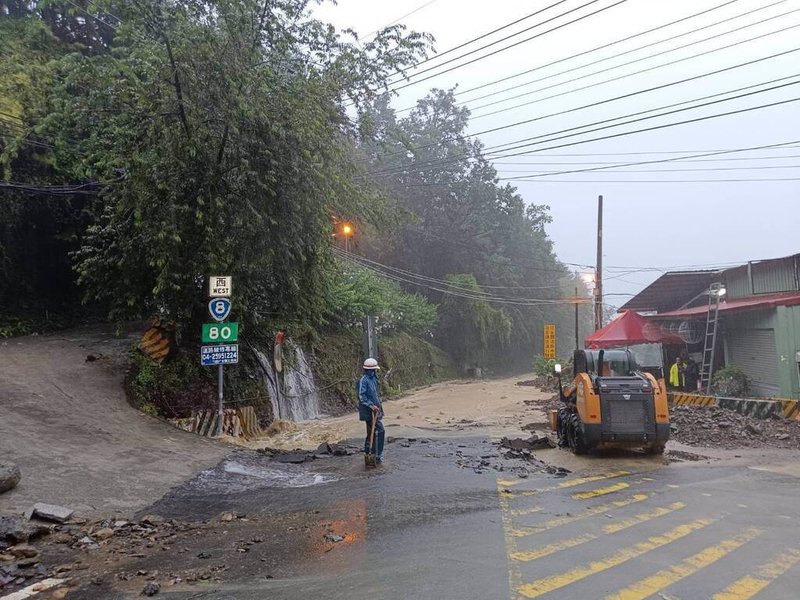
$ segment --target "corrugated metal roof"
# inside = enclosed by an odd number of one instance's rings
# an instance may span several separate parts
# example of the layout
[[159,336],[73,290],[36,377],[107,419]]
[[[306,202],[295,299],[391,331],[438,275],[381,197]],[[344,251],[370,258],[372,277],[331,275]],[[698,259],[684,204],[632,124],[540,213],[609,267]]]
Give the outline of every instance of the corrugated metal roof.
[[702,271],[688,271],[668,272],[664,274],[621,307],[618,311],[633,310],[639,312],[654,311],[659,313],[675,309],[684,305],[706,290],[713,281],[715,276],[720,271],[714,270],[704,270]]
[[[793,306],[800,305],[800,292],[782,292],[784,293],[766,294],[734,299],[720,303],[719,309],[720,313],[740,311],[755,310],[780,306]],[[701,317],[705,318],[708,311],[708,305],[670,311],[657,315],[658,318],[682,318]]]

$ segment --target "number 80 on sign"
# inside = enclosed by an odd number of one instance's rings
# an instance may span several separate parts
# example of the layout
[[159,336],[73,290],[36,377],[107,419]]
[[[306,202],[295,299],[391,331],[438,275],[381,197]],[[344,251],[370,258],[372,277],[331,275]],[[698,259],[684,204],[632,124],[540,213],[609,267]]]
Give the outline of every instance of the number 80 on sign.
[[210,342],[214,343],[235,342],[238,338],[238,323],[232,322],[228,323],[224,323],[202,324],[202,342],[206,343]]

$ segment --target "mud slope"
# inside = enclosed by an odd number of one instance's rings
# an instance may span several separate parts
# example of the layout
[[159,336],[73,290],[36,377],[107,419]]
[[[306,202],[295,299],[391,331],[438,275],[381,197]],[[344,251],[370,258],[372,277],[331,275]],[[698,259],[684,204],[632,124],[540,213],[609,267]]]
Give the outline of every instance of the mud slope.
[[[116,337],[106,327],[65,331],[51,336],[35,336],[0,340],[0,455],[19,464],[23,475],[20,485],[14,490],[0,496],[0,512],[25,510],[33,501],[62,504],[85,513],[118,511],[128,513],[145,506],[162,496],[168,489],[219,461],[230,450],[221,444],[183,432],[133,409],[126,401],[123,389],[122,353],[134,341],[130,336]],[[86,360],[90,354],[97,360]]]

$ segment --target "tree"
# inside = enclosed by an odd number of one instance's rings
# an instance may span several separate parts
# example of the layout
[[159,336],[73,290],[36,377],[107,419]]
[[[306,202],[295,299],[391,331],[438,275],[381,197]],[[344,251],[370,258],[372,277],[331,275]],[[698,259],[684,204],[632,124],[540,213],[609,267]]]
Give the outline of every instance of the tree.
[[[214,2],[140,0],[116,5],[113,15],[119,18],[105,50],[66,53],[51,62],[48,84],[32,86],[24,116],[53,146],[46,159],[74,181],[97,180],[104,188],[93,208],[94,220],[73,256],[86,301],[108,305],[111,317],[128,318],[156,312],[185,326],[204,318],[204,277],[215,272],[234,275],[237,316],[253,334],[267,327],[273,315],[310,324],[321,321],[333,271],[329,254],[331,215],[355,213],[367,221],[380,219],[383,207],[380,193],[366,181],[352,154],[352,145],[366,133],[349,120],[348,109],[358,114],[390,75],[423,56],[429,40],[421,34],[403,34],[401,27],[389,28],[361,48],[308,16],[308,0],[222,0]],[[43,8],[26,18],[45,20]]]
[[509,342],[512,325],[512,321],[503,309],[495,309],[484,299],[464,298],[467,290],[477,294],[483,292],[472,274],[449,275],[448,280],[452,287],[454,295],[446,296],[441,305],[441,323],[438,337],[444,349],[450,352],[451,356],[467,368],[479,367],[483,368],[497,361],[490,358],[504,355]]
[[[551,218],[546,205],[527,205],[513,186],[500,184],[495,169],[484,155],[482,143],[467,137],[469,110],[456,104],[453,91],[434,90],[404,118],[398,119],[384,98],[378,98],[364,118],[376,137],[359,145],[375,181],[383,186],[401,219],[363,247],[376,260],[429,279],[408,279],[407,288],[417,290],[442,306],[437,342],[448,348],[451,336],[458,338],[457,348],[466,348],[462,332],[455,323],[473,321],[475,304],[470,299],[442,291],[446,281],[456,282],[459,292],[469,292],[477,285],[487,299],[478,304],[499,311],[513,322],[513,333],[503,345],[492,342],[503,337],[499,319],[496,335],[473,336],[473,341],[481,340],[482,350],[469,358],[498,369],[529,369],[534,355],[541,352],[544,322],[556,323],[562,331],[574,331],[572,306],[564,300],[575,292],[564,293],[563,280],[570,280],[569,271],[558,261],[545,229]],[[462,280],[461,276],[472,276],[475,280]],[[455,281],[448,277],[460,273]],[[436,279],[439,285],[427,284]]]

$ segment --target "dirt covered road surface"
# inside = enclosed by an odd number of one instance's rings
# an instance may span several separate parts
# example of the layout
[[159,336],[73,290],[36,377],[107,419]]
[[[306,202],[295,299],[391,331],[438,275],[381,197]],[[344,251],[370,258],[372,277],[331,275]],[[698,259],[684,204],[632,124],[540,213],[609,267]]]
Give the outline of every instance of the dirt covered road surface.
[[35,502],[65,505],[85,515],[135,511],[158,499],[174,485],[215,464],[231,450],[227,446],[180,431],[161,421],[138,412],[128,404],[123,389],[124,353],[135,343],[143,328],[134,327],[117,335],[105,326],[47,335],[0,340],[0,456],[19,465],[23,477],[15,489],[0,496],[0,513],[26,510]]
[[[519,377],[498,380],[454,381],[431,385],[408,394],[399,399],[384,402],[386,435],[396,437],[435,435],[439,437],[465,436],[471,433],[495,437],[522,432],[522,426],[535,417],[540,426],[544,426],[545,414],[534,407],[551,395],[532,388],[517,385]],[[324,442],[338,442],[365,436],[365,428],[354,412],[345,416],[296,424],[284,424],[285,429],[276,435],[252,442],[248,447],[255,449],[267,447],[288,450],[297,448],[311,450]]]
[[430,386],[386,404],[386,464],[367,471],[359,447],[363,442],[363,427],[356,415],[284,426],[278,434],[222,455],[161,494],[146,493],[148,504],[128,511],[98,511],[52,526],[49,534],[30,540],[41,576],[58,582],[38,595],[42,599],[129,599],[152,596],[174,599],[251,600],[267,598],[302,600],[312,597],[347,600],[429,598],[449,599],[592,598],[792,598],[800,567],[800,552],[792,525],[800,516],[795,500],[800,467],[799,451],[777,445],[747,448],[705,447],[674,439],[663,457],[625,451],[577,457],[548,443],[544,410],[553,405],[553,393],[515,384],[520,378],[491,381],[453,382]]

